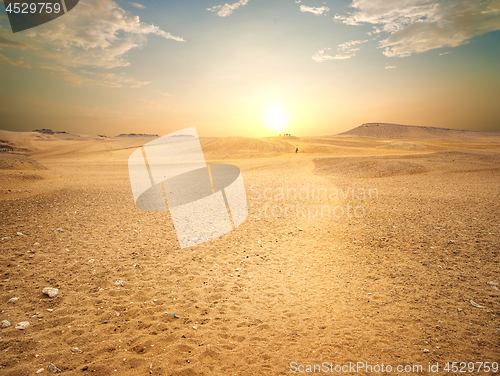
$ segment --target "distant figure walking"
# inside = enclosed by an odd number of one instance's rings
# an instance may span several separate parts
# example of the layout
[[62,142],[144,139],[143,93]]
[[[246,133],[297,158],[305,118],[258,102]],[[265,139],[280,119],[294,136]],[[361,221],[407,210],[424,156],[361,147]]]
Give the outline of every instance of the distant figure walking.
[[300,149],[296,148],[295,152],[298,153],[298,150]]

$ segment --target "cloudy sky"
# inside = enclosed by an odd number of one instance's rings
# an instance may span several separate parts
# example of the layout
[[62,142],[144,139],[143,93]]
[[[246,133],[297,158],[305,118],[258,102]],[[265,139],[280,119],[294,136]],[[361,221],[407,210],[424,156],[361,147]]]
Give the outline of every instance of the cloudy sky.
[[116,135],[131,132],[164,134],[194,125],[202,136],[270,136],[276,133],[266,121],[269,108],[280,108],[286,119],[285,132],[297,135],[332,135],[368,122],[385,122],[450,128],[500,131],[500,0],[238,0],[157,0],[118,1],[104,0],[81,0],[74,9],[56,20],[22,32],[12,33],[4,6],[0,5],[0,129],[26,131],[44,127],[76,133]]

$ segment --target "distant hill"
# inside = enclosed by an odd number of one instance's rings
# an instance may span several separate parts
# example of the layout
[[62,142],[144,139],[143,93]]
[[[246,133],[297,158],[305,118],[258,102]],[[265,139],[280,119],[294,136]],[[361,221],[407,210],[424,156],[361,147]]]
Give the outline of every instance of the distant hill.
[[500,132],[483,132],[467,130],[448,129],[444,128],[431,127],[407,125],[380,123],[366,123],[346,132],[341,133],[338,135],[344,135],[368,137],[385,138],[412,139],[424,138],[445,139],[459,139],[466,140],[475,139],[494,138],[495,141],[500,139]]
[[45,129],[45,128],[43,129],[37,129],[32,132],[35,132],[45,134],[68,134],[68,132],[64,131],[54,131],[50,129]]
[[127,134],[120,134],[117,136],[115,137],[159,137],[158,134],[148,134],[134,133],[131,133]]

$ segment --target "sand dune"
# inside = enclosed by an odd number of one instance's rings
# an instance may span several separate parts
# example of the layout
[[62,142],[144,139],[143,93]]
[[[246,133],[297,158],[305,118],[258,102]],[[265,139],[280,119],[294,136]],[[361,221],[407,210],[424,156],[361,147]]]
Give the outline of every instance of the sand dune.
[[431,139],[455,140],[458,139],[470,141],[481,140],[486,140],[494,138],[498,141],[500,138],[500,132],[483,132],[430,127],[380,123],[367,123],[348,131],[340,134],[343,135],[369,137],[407,139],[405,138],[418,139],[424,138]]
[[[0,131],[0,138],[16,147],[13,153],[0,153],[0,248],[0,321],[8,320],[12,325],[0,329],[0,371],[1,375],[47,374],[50,362],[69,375],[287,375],[298,365],[366,363],[392,365],[394,375],[398,365],[422,365],[425,374],[429,363],[439,362],[441,375],[447,361],[498,361],[500,318],[499,216],[500,144],[496,141],[374,138],[362,136],[298,137],[293,139],[205,138],[200,140],[208,162],[231,159],[241,169],[250,210],[248,219],[237,229],[209,242],[181,250],[168,212],[147,212],[136,209],[131,193],[127,161],[133,150],[152,138],[126,137],[104,139],[73,135],[43,135]],[[44,287],[59,288],[59,295],[52,299],[42,293]],[[14,327],[25,320],[31,324],[23,331]]]
[[225,158],[258,158],[276,156],[285,153],[291,153],[295,151],[295,147],[283,138],[266,138],[256,139],[240,137],[229,137],[227,138],[201,138],[201,144],[206,158],[216,158],[220,157]]
[[355,177],[376,178],[407,175],[434,173],[441,175],[446,173],[455,172],[489,171],[496,172],[500,170],[500,155],[481,152],[440,152],[428,154],[422,154],[402,156],[382,156],[339,158],[323,158],[315,160],[316,170],[317,174],[331,176],[339,175],[350,178]]
[[409,150],[418,149],[422,150],[428,148],[426,147],[428,146],[417,143],[411,142],[394,142],[389,144],[378,146],[379,148],[390,149],[396,149]]

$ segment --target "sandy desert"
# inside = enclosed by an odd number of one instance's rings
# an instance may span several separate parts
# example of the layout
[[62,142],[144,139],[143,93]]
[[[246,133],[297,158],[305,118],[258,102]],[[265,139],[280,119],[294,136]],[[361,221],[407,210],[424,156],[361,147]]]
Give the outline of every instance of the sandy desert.
[[[0,140],[14,150],[0,153],[0,266],[0,319],[9,321],[0,330],[0,375],[51,375],[52,364],[67,375],[285,375],[310,372],[372,374],[366,367],[391,367],[392,374],[430,374],[429,365],[438,365],[438,374],[459,374],[445,369],[447,362],[489,362],[490,371],[480,374],[500,374],[492,366],[500,361],[500,134],[369,123],[342,134],[320,137],[200,138],[207,163],[228,163],[240,167],[247,194],[249,216],[241,226],[215,240],[181,250],[168,212],[147,212],[136,209],[130,187],[127,159],[134,150],[155,137],[139,136],[107,137],[54,133],[0,131]],[[58,288],[59,294],[52,298],[41,292],[46,287]],[[15,328],[20,322],[30,322],[25,329]],[[349,365],[364,365],[353,373]]]

